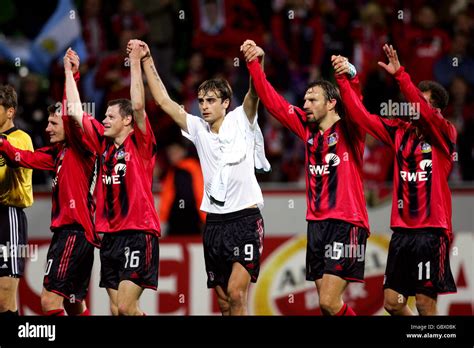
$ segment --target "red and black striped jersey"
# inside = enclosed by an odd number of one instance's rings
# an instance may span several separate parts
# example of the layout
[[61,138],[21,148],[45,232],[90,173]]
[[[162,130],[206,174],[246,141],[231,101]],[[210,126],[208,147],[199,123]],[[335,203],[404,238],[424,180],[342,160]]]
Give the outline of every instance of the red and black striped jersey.
[[365,133],[361,128],[349,123],[344,119],[339,120],[322,134],[316,126],[306,122],[306,113],[299,108],[290,104],[274,90],[268,81],[258,61],[248,62],[248,68],[255,88],[259,97],[268,111],[286,127],[295,133],[299,138],[305,142],[305,162],[307,201],[307,220],[318,220],[335,219],[345,221],[369,230],[368,219],[362,182],[362,170]]
[[412,82],[402,66],[395,75],[402,92],[410,106],[412,111],[416,111],[411,119],[408,115],[398,118],[391,119],[371,114],[364,107],[357,92],[352,87],[346,76],[338,76],[337,81],[339,85],[343,102],[347,109],[348,116],[361,125],[368,132],[391,147],[395,153],[394,173],[393,178],[394,186],[392,203],[391,228],[410,228],[414,229],[432,227],[444,229],[448,238],[452,241],[451,208],[451,194],[448,184],[448,178],[453,166],[453,158],[457,134],[455,127],[448,121],[434,108],[428,104],[421,93]]
[[71,127],[75,127],[71,118],[63,115],[63,120],[66,138],[65,142],[37,149],[35,152],[14,148],[7,140],[0,148],[0,152],[11,161],[22,167],[43,170],[55,171],[55,176],[52,183],[51,231],[59,230],[69,225],[79,225],[83,227],[88,241],[95,246],[100,246],[100,241],[93,226],[95,207],[95,203],[93,195],[97,176],[97,164],[95,152],[90,150],[81,137],[76,136]]
[[99,178],[97,186],[97,210],[95,222],[97,233],[108,233],[132,230],[148,232],[160,236],[160,225],[152,194],[153,172],[156,155],[156,142],[147,115],[146,119],[146,133],[141,132],[135,121],[133,130],[118,148],[112,141],[103,136],[103,125],[85,113],[83,119],[84,134],[91,146],[99,155]]

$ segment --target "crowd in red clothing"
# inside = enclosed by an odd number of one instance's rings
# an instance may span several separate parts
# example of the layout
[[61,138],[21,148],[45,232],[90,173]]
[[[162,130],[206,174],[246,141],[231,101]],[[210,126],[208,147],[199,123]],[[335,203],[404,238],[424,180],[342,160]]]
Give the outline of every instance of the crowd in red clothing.
[[[456,127],[459,133],[458,146],[459,160],[451,177],[452,181],[474,181],[474,47],[470,39],[474,33],[474,1],[436,1],[424,0],[406,1],[384,0],[373,1],[359,0],[279,0],[267,1],[245,0],[122,0],[116,3],[97,0],[85,0],[78,3],[82,24],[82,32],[88,53],[87,61],[81,63],[82,75],[81,86],[84,99],[94,103],[96,116],[99,120],[104,112],[104,101],[129,96],[130,71],[124,60],[126,56],[125,46],[130,38],[140,38],[149,43],[158,69],[168,89],[191,113],[199,114],[196,98],[197,85],[211,76],[224,76],[234,88],[234,105],[239,105],[248,87],[248,75],[239,48],[244,40],[252,39],[265,49],[266,55],[265,71],[270,81],[291,103],[300,104],[308,81],[318,78],[334,79],[329,57],[334,54],[346,55],[356,66],[363,85],[364,102],[371,113],[380,113],[381,103],[399,99],[398,87],[377,67],[377,61],[384,60],[382,45],[388,41],[397,48],[402,63],[416,82],[431,79],[441,82],[450,93],[450,103],[444,114]],[[271,174],[260,177],[262,181],[303,181],[304,150],[294,136],[276,122],[261,107],[259,120],[266,139],[267,154],[274,168]],[[40,132],[45,128],[47,100],[60,100],[62,85],[61,70],[52,64],[50,76],[42,77],[51,84],[42,90],[42,78],[30,76],[19,79],[20,95],[19,126],[33,133],[36,147],[45,145]],[[148,99],[147,111],[151,118],[161,156],[159,168],[167,168],[166,147],[180,137],[179,128]],[[387,181],[391,152],[371,138],[366,147],[366,177],[371,188]],[[0,83],[12,82],[18,74],[11,67],[9,71],[0,73]],[[383,199],[387,194],[381,189],[374,195],[373,200]],[[7,67],[0,57],[0,66]],[[48,8],[44,5],[43,12],[47,15]],[[41,9],[34,15],[41,17]],[[22,23],[16,23],[20,32]]]

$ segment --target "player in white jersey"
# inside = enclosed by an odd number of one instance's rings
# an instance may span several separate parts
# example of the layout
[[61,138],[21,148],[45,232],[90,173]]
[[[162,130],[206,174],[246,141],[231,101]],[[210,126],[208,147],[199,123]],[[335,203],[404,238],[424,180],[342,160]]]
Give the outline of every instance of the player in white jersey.
[[269,165],[263,154],[263,138],[257,123],[257,109],[259,100],[254,91],[251,83],[242,105],[228,113],[232,95],[232,91],[227,81],[220,79],[213,79],[203,82],[198,89],[198,100],[202,118],[186,113],[183,108],[170,98],[156,70],[148,47],[144,42],[140,42],[142,49],[142,63],[154,101],[180,126],[185,136],[195,144],[202,168],[205,186],[201,209],[207,213],[206,225],[203,239],[208,289],[214,287],[222,315],[245,315],[247,311],[247,299],[250,282],[256,282],[258,276],[263,245],[264,227],[260,209],[263,205],[263,196],[255,176],[255,168],[269,170]]

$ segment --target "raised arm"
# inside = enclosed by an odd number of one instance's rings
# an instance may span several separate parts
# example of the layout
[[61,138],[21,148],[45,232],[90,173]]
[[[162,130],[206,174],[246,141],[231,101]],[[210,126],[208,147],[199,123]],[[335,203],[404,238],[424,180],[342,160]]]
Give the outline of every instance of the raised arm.
[[68,115],[70,116],[80,125],[81,129],[84,129],[83,124],[83,110],[78,89],[74,78],[72,50],[68,49],[63,59],[64,63],[65,79],[66,88],[67,110]]
[[345,71],[340,71],[334,63],[336,74],[336,81],[339,87],[343,104],[346,110],[345,116],[349,122],[354,124],[391,147],[394,148],[394,138],[397,127],[397,122],[384,119],[382,117],[369,113],[363,104],[360,92],[357,92],[357,88],[351,84]]
[[306,115],[304,111],[297,107],[292,105],[276,92],[272,85],[267,80],[262,68],[257,59],[253,58],[250,56],[246,59],[248,69],[250,73],[255,90],[267,110],[286,127],[293,131],[297,136],[304,140],[306,136],[305,129]]
[[[249,79],[249,89],[244,98],[243,107],[246,114],[250,123],[253,124],[256,115],[258,110],[259,98],[252,81],[252,76]],[[244,54],[246,60],[261,59],[261,65],[262,71],[264,68],[264,52],[261,48],[256,45],[254,41],[250,40],[246,40],[242,46],[241,45],[241,50]]]
[[[91,116],[85,113],[84,113],[79,93],[74,76],[74,72],[79,67],[74,65],[78,62],[78,57],[76,53],[69,48],[64,57],[64,66],[66,79],[65,84],[67,104],[67,114],[73,119],[68,122],[75,120],[80,127],[81,131],[79,129],[75,130],[74,126],[69,128],[70,131],[77,131],[81,133],[80,136],[83,136],[82,143],[89,150],[93,152],[100,152],[101,146],[101,142],[103,135],[103,126]],[[78,133],[73,136],[77,137]]]
[[397,53],[393,46],[385,44],[383,48],[386,55],[389,61],[389,65],[379,61],[379,66],[383,67],[388,73],[394,76],[398,83],[401,91],[407,101],[419,107],[419,117],[413,119],[413,123],[419,125],[419,127],[430,134],[433,142],[437,144],[448,156],[453,152],[457,134],[455,127],[441,115],[440,110],[430,105],[421,92],[413,83],[409,75],[400,64]]
[[[136,40],[131,41],[138,41],[144,53],[142,60],[143,67],[149,87],[156,104],[174,120],[182,130],[187,132],[186,113],[182,107],[170,98],[168,93],[156,69],[147,44],[142,41]],[[130,42],[128,48],[130,51],[132,42]]]
[[140,131],[145,134],[147,129],[146,124],[146,116],[144,107],[145,103],[145,97],[141,66],[141,60],[144,55],[143,51],[138,42],[134,41],[131,44],[131,49],[129,53],[130,64],[131,74],[131,87],[130,92],[133,111],[133,116],[136,123]]

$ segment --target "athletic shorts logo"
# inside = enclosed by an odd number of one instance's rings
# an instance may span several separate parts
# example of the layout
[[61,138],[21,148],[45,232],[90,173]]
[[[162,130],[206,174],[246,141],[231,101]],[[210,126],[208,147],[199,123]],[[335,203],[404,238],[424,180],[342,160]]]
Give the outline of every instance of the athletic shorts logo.
[[214,273],[212,272],[208,272],[208,277],[211,282],[214,281],[215,277]]

